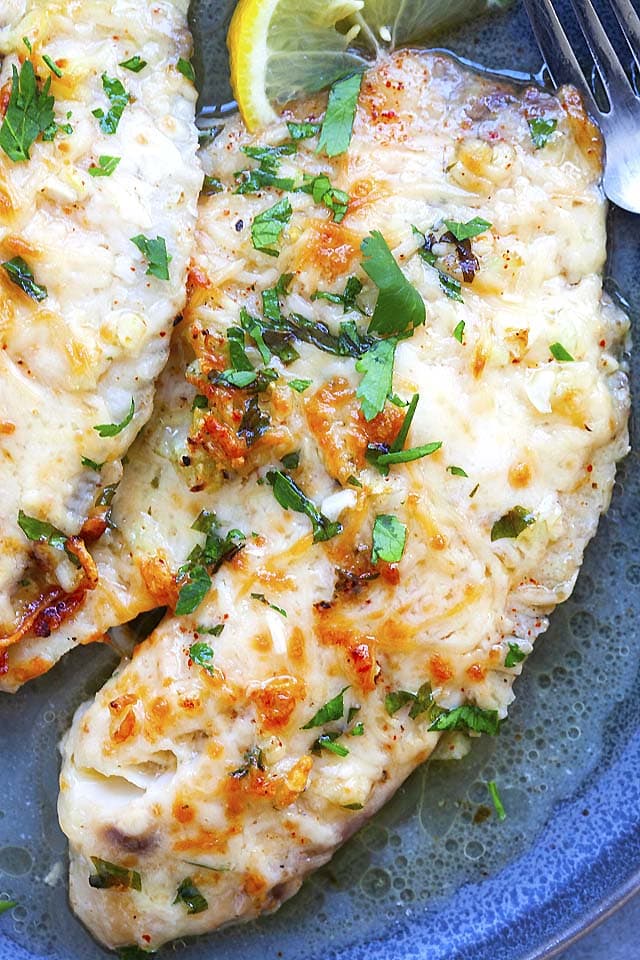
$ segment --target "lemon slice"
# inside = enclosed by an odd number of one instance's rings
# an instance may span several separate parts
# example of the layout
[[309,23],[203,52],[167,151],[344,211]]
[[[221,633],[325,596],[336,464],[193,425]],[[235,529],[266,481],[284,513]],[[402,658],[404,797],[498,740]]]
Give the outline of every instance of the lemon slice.
[[227,38],[230,60],[231,83],[243,119],[250,132],[260,129],[277,118],[273,105],[322,89],[349,72],[363,69],[381,49],[416,41],[455,22],[476,16],[492,7],[504,8],[511,0],[239,0],[232,18]]

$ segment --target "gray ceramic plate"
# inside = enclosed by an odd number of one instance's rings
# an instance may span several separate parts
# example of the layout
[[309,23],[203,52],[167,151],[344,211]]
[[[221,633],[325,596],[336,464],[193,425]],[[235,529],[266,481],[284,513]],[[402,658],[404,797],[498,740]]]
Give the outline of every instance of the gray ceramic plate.
[[[640,563],[636,548],[640,519],[638,456],[634,452],[621,467],[612,506],[587,554],[574,596],[555,613],[549,634],[541,639],[516,687],[517,699],[499,740],[485,738],[458,764],[431,763],[415,773],[381,814],[364,829],[275,916],[189,944],[178,943],[164,952],[184,951],[185,959],[316,960],[375,958],[382,960],[532,960],[553,955],[555,949],[609,910],[640,883],[640,699],[637,694]],[[75,707],[102,682],[114,665],[107,650],[78,649],[53,671],[14,697],[0,698],[3,787],[0,791],[0,893],[18,900],[20,905],[0,919],[0,960],[25,960],[46,955],[52,960],[97,960],[106,956],[71,915],[66,901],[66,847],[56,822],[57,742]],[[541,63],[523,10],[518,7],[446,38],[447,45],[457,53],[493,69],[535,74]],[[194,22],[204,83],[203,102],[222,104],[229,99],[224,43],[229,3],[197,2]],[[609,284],[628,300],[632,316],[640,313],[638,221],[615,210],[611,214]],[[486,781],[497,780],[509,815],[502,824],[490,812]],[[638,363],[632,362],[633,381],[638,382]]]

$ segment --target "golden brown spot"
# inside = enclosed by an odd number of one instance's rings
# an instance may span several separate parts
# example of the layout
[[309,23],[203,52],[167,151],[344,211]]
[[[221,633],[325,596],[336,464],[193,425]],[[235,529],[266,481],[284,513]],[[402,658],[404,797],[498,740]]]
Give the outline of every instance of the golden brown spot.
[[267,633],[259,633],[253,637],[252,642],[253,647],[260,652],[269,652],[273,646],[271,635]]
[[133,736],[136,728],[136,718],[134,713],[131,709],[126,715],[119,726],[112,735],[112,739],[118,743],[122,743]]
[[277,808],[282,809],[294,802],[297,798],[306,788],[308,777],[313,765],[313,761],[311,757],[307,755],[300,758],[287,774],[284,778],[279,779],[276,789],[274,801]]
[[430,537],[429,541],[430,545],[433,550],[440,551],[446,549],[447,545],[447,540],[445,536],[439,533],[437,533]]
[[454,674],[452,667],[446,659],[438,654],[434,654],[430,657],[428,669],[431,679],[436,683],[440,684],[445,682],[452,678]]
[[475,347],[472,363],[472,369],[473,375],[476,379],[480,377],[483,372],[487,362],[488,357],[483,347],[479,345]]
[[517,462],[510,467],[508,475],[509,482],[513,487],[518,488],[526,487],[530,483],[532,474],[530,466],[525,462]]
[[10,669],[11,677],[16,683],[21,684],[44,674],[54,665],[51,661],[39,656],[36,656],[23,663],[18,667],[14,667]]
[[146,587],[152,598],[158,606],[167,606],[174,608],[177,603],[179,591],[174,577],[165,558],[159,554],[152,557],[143,557],[139,562],[140,571]]
[[125,708],[138,702],[138,697],[133,694],[125,694],[113,700],[109,703],[109,710],[116,715],[122,712]]
[[195,816],[195,812],[192,806],[187,802],[177,797],[174,802],[172,808],[173,817],[179,822],[183,824],[191,822]]
[[485,679],[486,675],[486,668],[482,665],[478,663],[474,663],[466,671],[468,676],[474,681],[479,682]]
[[317,630],[320,642],[328,646],[334,646],[341,647],[345,652],[347,664],[354,681],[362,691],[367,692],[373,690],[378,667],[375,657],[375,638],[358,633],[344,622],[332,609],[326,610],[321,607],[316,607]]
[[361,238],[342,225],[328,222],[317,228],[311,229],[305,234],[300,266],[304,268],[307,265],[318,270],[327,281],[332,282],[348,273],[359,252]]
[[295,626],[288,640],[288,649],[289,657],[294,661],[303,661],[305,657],[305,641],[304,634],[300,627]]
[[189,836],[175,842],[172,848],[177,852],[182,852],[193,851],[201,853],[212,852],[224,852],[227,848],[229,836],[233,834],[236,830],[214,831],[201,830],[196,835]]
[[259,896],[265,892],[267,887],[267,883],[265,879],[261,874],[255,872],[251,872],[246,875],[243,885],[243,888],[249,897],[255,897]]
[[8,421],[0,421],[0,435],[11,435],[15,432],[16,428],[15,422]]
[[297,704],[305,695],[305,686],[293,676],[275,676],[264,683],[261,687],[250,692],[249,699],[255,704],[260,723],[265,730],[278,730],[286,727]]

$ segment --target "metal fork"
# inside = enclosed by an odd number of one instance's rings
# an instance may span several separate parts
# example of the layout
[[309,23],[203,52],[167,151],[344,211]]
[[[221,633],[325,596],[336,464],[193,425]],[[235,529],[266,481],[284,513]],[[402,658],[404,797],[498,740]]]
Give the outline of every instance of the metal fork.
[[[588,109],[602,130],[605,138],[606,156],[603,186],[608,198],[629,212],[640,213],[640,98],[635,91],[591,1],[587,0],[571,0],[571,4],[594,61],[609,103],[609,109],[605,111],[599,107],[591,87],[580,65],[554,7],[554,0],[523,0],[553,84],[571,82],[581,89]],[[640,78],[640,19],[628,0],[608,0],[628,45]]]

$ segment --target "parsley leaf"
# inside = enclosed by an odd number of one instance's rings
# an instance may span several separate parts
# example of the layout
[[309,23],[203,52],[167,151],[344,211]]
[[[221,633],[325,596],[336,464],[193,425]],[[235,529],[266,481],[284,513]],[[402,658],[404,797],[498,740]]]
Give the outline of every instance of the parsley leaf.
[[336,223],[341,222],[347,211],[349,200],[349,195],[340,189],[333,187],[327,174],[323,173],[314,177],[305,175],[304,182],[299,190],[311,195],[315,203],[322,203],[333,212],[333,218]]
[[179,56],[176,66],[177,70],[188,80],[195,84],[196,77],[194,69],[191,62]]
[[420,687],[416,693],[402,690],[391,692],[385,697],[385,709],[388,714],[392,716],[408,703],[412,704],[409,714],[410,719],[415,719],[428,710],[433,706],[432,693],[430,682],[425,682]]
[[383,410],[388,395],[391,391],[392,387],[394,359],[397,343],[396,339],[378,340],[356,363],[356,370],[364,375],[356,391],[356,396],[361,402],[362,410],[366,420],[371,421]]
[[341,719],[344,714],[344,693],[350,688],[346,685],[336,696],[323,705],[301,729],[309,729],[327,724],[327,723]]
[[46,287],[37,283],[31,270],[27,263],[20,257],[16,257],[11,260],[2,263],[2,266],[13,283],[21,288],[25,294],[37,302],[41,302],[47,298],[48,292]]
[[20,510],[18,516],[18,524],[28,540],[35,542],[46,543],[59,550],[64,550],[68,539],[66,535],[48,522],[29,516]]
[[140,56],[136,54],[130,58],[119,63],[120,66],[132,72],[137,73],[141,72],[147,64],[147,61],[143,60]]
[[528,124],[532,141],[536,149],[540,149],[544,147],[557,128],[558,123],[557,119],[533,118],[528,120]]
[[98,165],[93,165],[89,167],[88,171],[91,177],[104,177],[111,176],[119,164],[121,159],[122,158],[105,155],[101,155],[98,159]]
[[313,542],[327,541],[342,532],[342,525],[338,522],[333,522],[323,515],[289,475],[279,470],[271,470],[266,475],[266,480],[272,488],[275,497],[279,504],[285,509],[304,514],[311,520],[313,532]]
[[202,196],[211,196],[224,191],[224,184],[216,177],[205,175],[201,192]]
[[165,239],[159,236],[154,239],[148,238],[141,234],[131,238],[131,242],[136,246],[147,261],[148,267],[146,274],[151,275],[159,279],[169,281],[169,271],[168,267],[172,258],[167,252]]
[[324,151],[328,157],[334,157],[345,152],[348,148],[351,140],[358,99],[362,81],[362,73],[357,73],[339,80],[334,83],[329,93],[327,108],[321,130],[317,149],[318,153]]
[[497,710],[486,710],[472,704],[465,704],[457,708],[444,712],[434,720],[429,729],[441,731],[448,730],[468,730],[480,733],[486,733],[490,735],[498,735],[500,726],[500,722]]
[[390,465],[402,463],[411,462],[433,454],[442,447],[442,442],[434,442],[416,447],[385,454],[380,454],[377,458],[377,463],[381,465]]
[[49,93],[51,79],[49,76],[41,90],[31,61],[27,60],[23,63],[19,74],[16,65],[12,66],[12,87],[3,122],[0,128],[0,146],[10,159],[15,162],[29,161],[30,155],[29,150],[39,135],[54,123],[54,98]]
[[192,878],[188,877],[181,882],[178,888],[174,904],[183,903],[187,908],[187,914],[196,914],[207,910],[209,905],[207,900],[200,892],[198,888],[193,882]]
[[398,563],[401,559],[405,548],[407,527],[393,515],[378,515],[375,520],[373,529],[371,561],[376,564],[380,559],[389,563]]
[[385,709],[388,715],[392,716],[408,703],[415,700],[416,695],[408,691],[400,690],[391,692],[385,696]]
[[97,472],[99,472],[104,464],[99,463],[87,457],[82,456],[81,461],[82,465]]
[[198,642],[191,645],[189,649],[189,656],[193,663],[203,668],[209,675],[214,675],[215,671],[213,664],[214,652],[209,644],[202,642]]
[[488,781],[487,786],[490,795],[499,821],[504,821],[506,818],[506,812],[498,791],[497,784],[493,781]]
[[468,478],[468,474],[464,470],[462,467],[451,465],[446,468],[451,475],[459,477]]
[[464,320],[460,320],[453,331],[453,335],[456,340],[461,344],[463,343],[464,330],[466,325]]
[[312,380],[298,379],[291,379],[288,384],[292,389],[299,393],[302,393],[308,389],[311,385],[313,381]]
[[319,753],[324,749],[340,757],[344,757],[348,756],[349,752],[348,748],[335,742],[342,734],[342,731],[330,731],[322,734],[315,740],[311,748],[313,752]]
[[230,776],[236,779],[241,779],[248,775],[253,768],[261,771],[265,771],[265,768],[262,749],[254,746],[244,753],[244,757],[245,763],[239,768],[231,772]]
[[238,436],[243,437],[248,447],[251,446],[266,433],[270,426],[271,421],[269,414],[260,407],[256,395],[250,397],[245,407],[244,413],[238,429]]
[[17,905],[17,901],[9,900],[0,900],[0,915],[12,909]]
[[374,231],[362,241],[361,248],[364,258],[361,266],[380,290],[374,312],[368,330],[369,334],[376,333],[382,336],[399,335],[412,332],[415,328],[425,323],[426,315],[425,306],[421,296],[406,278],[394,258],[382,234],[378,231]]
[[284,609],[268,601],[263,593],[258,593],[252,592],[250,595],[252,599],[257,600],[280,614],[286,618],[287,614]]
[[60,78],[64,75],[62,71],[48,54],[44,54],[42,58],[44,62],[50,70],[56,77]]
[[317,291],[312,294],[311,299],[313,301],[320,299],[324,299],[332,303],[342,305],[344,314],[354,309],[362,312],[357,305],[356,300],[364,287],[357,276],[350,276],[347,281],[342,295],[323,291]]
[[512,668],[521,662],[526,659],[526,654],[521,649],[517,643],[513,642],[509,642],[508,645],[509,649],[505,657],[504,666],[508,668]]
[[[442,270],[437,265],[437,258],[431,249],[431,244],[436,240],[432,234],[428,239],[415,225],[411,227],[414,235],[420,239],[421,245],[417,252],[421,259],[430,266],[434,268],[438,274],[440,285],[447,297],[457,302],[464,302],[461,292],[461,283],[454,277]],[[464,325],[458,324],[454,333],[457,339],[461,336]]]
[[89,884],[92,888],[99,889],[115,888],[124,889],[128,888],[138,891],[142,889],[140,873],[136,871],[114,864],[100,858],[91,856],[96,873],[89,876]]
[[104,72],[102,78],[103,89],[112,105],[106,114],[101,108],[92,111],[94,116],[100,121],[100,128],[105,134],[112,135],[116,133],[121,118],[125,108],[129,102],[130,97],[119,79],[110,77]]
[[192,410],[201,409],[208,409],[208,398],[204,395],[200,394],[196,394],[193,400],[192,405]]
[[117,955],[120,960],[148,960],[148,958],[154,954],[154,951],[146,951],[136,945],[128,945],[117,949]]
[[526,509],[520,506],[515,506],[499,519],[494,522],[491,531],[491,540],[492,542],[502,539],[517,539],[526,528],[535,522],[535,516]]
[[288,121],[287,126],[292,140],[296,142],[307,139],[317,135],[322,127],[319,123],[307,122],[296,122]]
[[117,435],[123,431],[131,422],[133,418],[135,410],[135,403],[132,397],[128,414],[121,422],[115,423],[95,425],[93,428],[101,438],[112,437]]
[[574,357],[558,342],[557,342],[550,345],[549,349],[552,355],[557,361],[568,362],[574,362]]
[[199,624],[197,627],[197,633],[204,635],[212,635],[218,638],[222,633],[225,627],[225,623],[220,623],[210,627]]
[[299,465],[300,459],[300,451],[294,451],[289,453],[282,457],[280,461],[287,470],[297,469]]
[[451,220],[445,220],[444,223],[449,231],[453,234],[457,241],[462,241],[468,239],[472,239],[486,232],[493,224],[479,217],[476,217],[464,223]]
[[181,587],[175,611],[177,616],[193,613],[204,599],[211,586],[211,574],[215,574],[223,562],[231,560],[243,547],[246,538],[240,530],[234,529],[228,530],[224,537],[219,532],[215,514],[203,510],[192,526],[193,529],[206,535],[204,544],[195,546],[185,563],[178,571],[178,578],[190,578]]
[[251,235],[254,248],[271,256],[279,257],[279,251],[273,248],[273,244],[279,241],[285,226],[291,218],[292,208],[288,198],[284,197],[274,205],[256,216],[251,225]]

